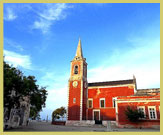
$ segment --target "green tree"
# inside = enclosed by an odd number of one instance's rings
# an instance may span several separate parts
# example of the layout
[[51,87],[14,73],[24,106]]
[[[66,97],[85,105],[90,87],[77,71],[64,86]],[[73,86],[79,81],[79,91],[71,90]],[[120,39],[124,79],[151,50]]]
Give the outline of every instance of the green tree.
[[57,108],[57,109],[53,111],[52,116],[52,121],[56,121],[54,120],[58,119],[62,118],[63,120],[64,115],[65,117],[66,111],[65,107],[59,107],[61,108]]
[[[39,117],[39,113],[45,105],[46,100],[47,96],[47,92],[45,87],[41,87],[41,89],[36,83],[37,81],[34,76],[24,76],[22,72],[16,68],[12,66],[11,66],[4,61],[4,107],[6,107],[10,110],[9,111],[13,108],[14,105],[17,108],[19,108],[19,99],[25,96],[29,96],[30,98],[30,106],[31,104],[30,111],[30,118],[35,119],[38,117]],[[15,94],[12,93],[14,92]]]
[[132,122],[138,122],[140,118],[144,118],[144,113],[140,111],[136,110],[138,109],[133,109],[129,106],[128,106],[125,112],[126,115],[128,120]]

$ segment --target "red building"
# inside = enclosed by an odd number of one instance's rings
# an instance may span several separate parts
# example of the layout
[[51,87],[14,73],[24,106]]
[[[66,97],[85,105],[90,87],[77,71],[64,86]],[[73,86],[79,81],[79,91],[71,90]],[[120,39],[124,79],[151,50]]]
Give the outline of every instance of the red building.
[[107,82],[103,82],[89,83],[88,86],[88,95],[87,114],[87,119],[90,120],[116,120],[115,106],[115,102],[118,96],[129,96],[134,94],[136,86],[136,80],[134,79],[130,79],[132,80],[113,81]]
[[[68,84],[68,101],[67,120],[67,124],[70,123],[89,121],[93,123],[95,121],[116,121],[118,126],[124,125],[128,123],[129,125],[129,121],[126,120],[125,111],[126,107],[129,106],[139,109],[138,107],[144,106],[146,110],[145,114],[149,114],[150,106],[153,107],[155,103],[155,108],[153,108],[157,111],[154,113],[158,113],[159,111],[158,107],[160,103],[160,97],[159,93],[154,92],[152,93],[156,93],[153,96],[151,92],[144,93],[144,95],[138,95],[144,90],[137,90],[136,82],[136,78],[134,76],[133,79],[125,80],[114,81],[102,82],[88,83],[87,80],[87,65],[86,60],[83,56],[81,45],[81,41],[79,39],[79,41],[75,57],[74,58],[71,62],[71,66],[70,77]],[[160,116],[158,114],[157,120],[158,120]],[[150,93],[150,97],[148,94]]]

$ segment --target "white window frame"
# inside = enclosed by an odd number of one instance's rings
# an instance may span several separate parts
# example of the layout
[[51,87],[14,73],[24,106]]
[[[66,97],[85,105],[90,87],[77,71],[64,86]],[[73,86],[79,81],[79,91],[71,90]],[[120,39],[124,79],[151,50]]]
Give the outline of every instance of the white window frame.
[[[148,106],[148,112],[150,121],[151,120],[156,120],[157,118],[156,106]],[[155,116],[155,118],[151,118],[150,112],[150,108],[154,108]]]
[[[88,103],[87,108],[89,109],[94,108],[93,107],[93,99],[92,98],[88,98]],[[92,107],[90,108],[89,107],[89,101],[92,101]]]
[[73,98],[73,102],[75,105],[76,101],[76,98]]
[[[100,108],[105,108],[105,98],[100,98]],[[101,107],[101,100],[104,100],[104,107]]]
[[[117,97],[113,97],[112,99],[112,103],[114,104],[112,104],[113,108],[116,108],[116,103]],[[115,103],[115,107],[114,105]]]
[[140,108],[143,108],[144,118],[140,118],[142,119],[145,119],[146,117],[146,115],[145,106],[137,106],[137,108],[138,112]]

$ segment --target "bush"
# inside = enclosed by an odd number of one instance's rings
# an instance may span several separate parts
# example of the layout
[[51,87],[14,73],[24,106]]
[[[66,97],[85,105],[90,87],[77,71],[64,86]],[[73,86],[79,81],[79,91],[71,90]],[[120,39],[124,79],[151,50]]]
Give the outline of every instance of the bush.
[[138,122],[140,118],[144,118],[144,113],[140,111],[136,110],[138,109],[133,109],[129,106],[128,106],[125,112],[126,115],[128,120],[132,122]]

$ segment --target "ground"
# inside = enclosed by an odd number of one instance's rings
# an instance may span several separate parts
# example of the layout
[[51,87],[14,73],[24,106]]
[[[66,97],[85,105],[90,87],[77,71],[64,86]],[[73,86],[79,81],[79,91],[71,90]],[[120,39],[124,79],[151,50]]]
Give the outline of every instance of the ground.
[[[51,125],[51,123],[49,122],[30,122],[28,126],[24,126],[17,128],[8,129],[3,132],[13,132],[32,131],[32,132],[37,131],[46,131],[63,132],[67,131],[72,132],[79,132],[77,131],[85,132],[83,131],[88,132],[110,132],[107,128],[108,127],[105,127],[101,125],[95,125],[90,127],[86,127],[78,126],[79,127],[73,126],[67,126],[55,125]],[[120,128],[112,127],[111,132],[161,132],[160,131],[159,129],[129,129],[125,128],[121,129]]]

